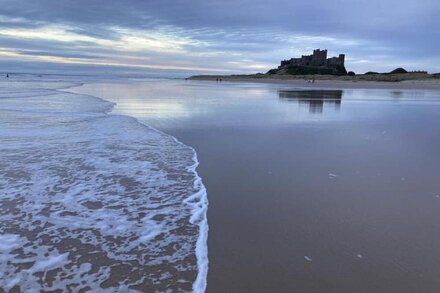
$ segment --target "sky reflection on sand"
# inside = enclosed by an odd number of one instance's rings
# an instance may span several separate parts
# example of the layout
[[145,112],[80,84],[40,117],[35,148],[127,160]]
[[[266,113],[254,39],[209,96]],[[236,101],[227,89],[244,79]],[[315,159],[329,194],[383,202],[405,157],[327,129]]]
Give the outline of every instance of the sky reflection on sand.
[[[342,93],[339,108],[322,98],[322,92],[300,95],[306,88],[292,85],[186,81],[143,81],[137,84],[98,84],[76,89],[105,97],[117,103],[116,111],[126,111],[132,103],[141,104],[181,105],[187,112],[186,116],[173,117],[162,112],[138,111],[136,117],[194,147],[201,163],[198,170],[208,190],[210,234],[209,238],[210,270],[207,289],[217,292],[397,292],[438,292],[440,285],[438,277],[440,248],[439,225],[438,186],[440,137],[439,120],[440,94],[434,91],[400,90],[345,89]],[[299,97],[292,102],[285,102],[279,97],[280,90]],[[322,111],[310,113],[310,107],[317,95]]]

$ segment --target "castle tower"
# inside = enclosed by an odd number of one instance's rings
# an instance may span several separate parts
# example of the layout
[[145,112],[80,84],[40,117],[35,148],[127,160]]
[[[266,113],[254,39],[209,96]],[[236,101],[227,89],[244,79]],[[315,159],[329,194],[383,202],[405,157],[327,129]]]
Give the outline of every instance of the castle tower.
[[345,54],[339,54],[339,59],[341,63],[341,65],[344,65],[345,61]]
[[325,64],[327,57],[327,50],[323,50],[317,49],[313,51],[312,64],[314,66],[321,66]]

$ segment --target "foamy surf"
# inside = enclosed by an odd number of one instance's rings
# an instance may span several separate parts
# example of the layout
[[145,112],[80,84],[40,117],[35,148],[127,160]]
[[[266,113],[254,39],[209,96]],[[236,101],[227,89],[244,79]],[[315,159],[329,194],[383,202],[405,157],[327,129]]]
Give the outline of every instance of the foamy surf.
[[0,269],[3,273],[0,283],[0,287],[7,291],[14,289],[29,292],[44,290],[78,291],[89,290],[106,292],[153,291],[157,292],[182,291],[205,292],[208,265],[207,250],[208,225],[206,216],[208,203],[206,190],[196,171],[198,163],[196,152],[173,137],[142,124],[131,117],[107,114],[114,105],[99,98],[58,91],[70,84],[54,82],[15,81],[1,83],[0,123],[5,126],[0,129],[0,168],[0,233]]

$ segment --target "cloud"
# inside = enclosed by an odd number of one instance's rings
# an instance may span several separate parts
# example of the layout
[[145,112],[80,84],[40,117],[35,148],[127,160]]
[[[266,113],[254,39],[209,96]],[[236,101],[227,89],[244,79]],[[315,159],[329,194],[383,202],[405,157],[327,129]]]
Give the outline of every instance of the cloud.
[[331,54],[347,53],[347,68],[360,72],[370,70],[380,71],[391,70],[396,64],[413,69],[427,69],[431,71],[440,71],[440,64],[431,61],[440,59],[440,34],[437,29],[440,25],[440,1],[435,0],[313,0],[303,1],[281,0],[268,1],[262,0],[225,0],[221,1],[203,0],[111,0],[32,0],[0,0],[0,62],[10,66],[15,58],[18,68],[25,69],[26,64],[18,60],[63,64],[123,67],[157,70],[161,68],[199,72],[229,72],[247,73],[267,70],[276,65],[282,59],[308,53],[315,48],[328,48]]

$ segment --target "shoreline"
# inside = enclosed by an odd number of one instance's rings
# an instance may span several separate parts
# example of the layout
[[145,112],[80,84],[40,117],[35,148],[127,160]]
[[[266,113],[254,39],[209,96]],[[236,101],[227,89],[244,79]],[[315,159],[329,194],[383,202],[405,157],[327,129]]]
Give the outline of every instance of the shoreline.
[[216,82],[216,78],[221,78],[223,82],[240,82],[257,83],[278,84],[282,84],[303,87],[321,89],[386,89],[419,90],[440,90],[440,79],[434,78],[430,79],[408,80],[394,82],[388,81],[378,81],[356,80],[321,79],[316,79],[315,83],[311,83],[304,79],[272,78],[252,78],[246,77],[224,76],[220,77],[214,76],[193,76],[186,80],[206,81]]
[[[412,292],[416,291],[433,292],[439,287],[437,261],[440,239],[435,232],[438,226],[428,223],[440,223],[436,200],[437,188],[435,174],[439,174],[438,145],[440,138],[435,122],[438,118],[438,103],[393,103],[413,96],[414,92],[394,90],[348,90],[340,107],[324,102],[322,111],[309,111],[316,103],[294,99],[289,103],[280,100],[277,88],[288,90],[290,85],[219,82],[210,81],[163,80],[158,82],[85,85],[80,92],[101,97],[118,104],[116,113],[124,113],[175,137],[196,150],[200,164],[197,169],[209,195],[209,238],[209,271],[207,277],[207,292]],[[424,100],[439,97],[439,91],[425,91]],[[315,86],[322,87],[327,82],[319,81]],[[401,99],[396,99],[395,92],[402,92]],[[408,208],[412,214],[411,221],[407,219]],[[423,280],[417,277],[422,273],[426,274]],[[393,102],[378,103],[379,99]],[[434,245],[420,245],[421,241]],[[354,98],[358,102],[346,103]]]
[[84,82],[55,91],[84,95],[104,101],[112,104],[111,108],[106,112],[106,115],[115,115],[128,117],[134,119],[139,124],[155,132],[168,136],[177,143],[191,149],[193,153],[192,159],[194,164],[187,167],[188,170],[194,174],[196,178],[192,185],[198,190],[183,201],[184,203],[192,208],[192,214],[190,220],[190,224],[198,226],[199,234],[196,243],[195,252],[196,258],[197,274],[192,285],[192,292],[199,293],[206,291],[207,283],[207,277],[209,269],[208,240],[208,235],[209,227],[207,214],[209,202],[206,188],[203,183],[203,179],[198,173],[199,162],[196,150],[192,146],[187,145],[171,134],[164,132],[131,115],[114,113],[117,103],[108,100],[103,97],[83,93],[78,89],[90,83]]

